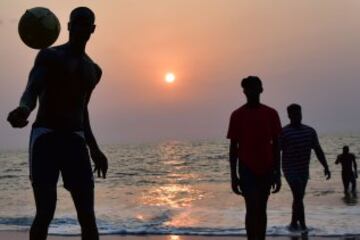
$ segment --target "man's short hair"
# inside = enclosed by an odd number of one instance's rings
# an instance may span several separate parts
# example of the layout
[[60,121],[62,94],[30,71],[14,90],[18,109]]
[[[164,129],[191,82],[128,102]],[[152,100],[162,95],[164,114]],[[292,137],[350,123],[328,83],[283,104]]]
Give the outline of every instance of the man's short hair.
[[242,88],[246,89],[247,88],[252,87],[256,87],[254,86],[262,88],[262,83],[259,77],[255,76],[249,76],[245,78],[241,81],[241,84]]
[[290,104],[287,108],[287,111],[288,113],[293,112],[298,112],[300,111],[301,113],[301,106],[299,104],[293,103],[294,104]]
[[343,150],[345,150],[349,151],[349,148],[346,144],[343,148]]
[[71,22],[79,18],[85,18],[91,22],[93,24],[95,21],[95,15],[93,11],[87,7],[78,7],[74,9],[73,9],[70,15],[70,22]]

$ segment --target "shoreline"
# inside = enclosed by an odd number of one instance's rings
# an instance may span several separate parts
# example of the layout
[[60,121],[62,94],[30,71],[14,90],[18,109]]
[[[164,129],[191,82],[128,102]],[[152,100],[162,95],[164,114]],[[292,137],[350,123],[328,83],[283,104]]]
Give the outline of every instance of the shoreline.
[[[108,234],[100,234],[100,239],[107,240],[138,240],[142,239],[151,240],[204,240],[208,239],[217,240],[233,240],[237,239],[246,240],[246,236],[217,236],[201,235],[203,236],[195,235],[173,235],[169,234],[163,235],[150,235],[146,234],[142,235],[130,235]],[[279,240],[324,240],[329,239],[336,240],[334,239],[343,240],[360,240],[360,235],[329,236],[319,236],[295,235],[293,236],[267,236],[266,239]],[[7,230],[0,230],[0,239],[13,240],[18,240],[27,239],[30,231],[24,230],[15,231]],[[49,234],[47,240],[75,240],[80,239],[80,235],[65,235]]]

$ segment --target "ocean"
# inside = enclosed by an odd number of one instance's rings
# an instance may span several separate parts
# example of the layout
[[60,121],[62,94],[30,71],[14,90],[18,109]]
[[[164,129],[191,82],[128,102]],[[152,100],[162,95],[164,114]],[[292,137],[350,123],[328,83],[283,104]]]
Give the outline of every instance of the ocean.
[[[245,211],[243,198],[231,193],[228,157],[228,142],[224,140],[205,140],[201,141],[166,141],[148,144],[110,145],[102,147],[108,157],[110,166],[107,179],[96,179],[96,213],[100,234],[174,234],[209,235],[245,235],[244,220]],[[356,199],[344,199],[341,178],[341,167],[334,164],[336,157],[341,151],[343,145],[347,144],[355,155],[360,156],[360,134],[322,135],[320,140],[332,172],[332,178],[326,181],[320,164],[312,153],[310,178],[305,199],[306,218],[310,236],[339,236],[360,234],[360,206]],[[33,196],[28,176],[28,157],[27,150],[21,151],[1,151],[0,158],[0,230],[22,230],[29,229],[35,212]],[[268,207],[268,225],[267,234],[288,236],[294,234],[287,230],[291,215],[292,196],[285,179],[280,193],[270,195]],[[57,210],[49,231],[51,234],[68,235],[77,235],[81,232],[76,219],[75,209],[69,194],[62,186],[61,178],[59,184]]]

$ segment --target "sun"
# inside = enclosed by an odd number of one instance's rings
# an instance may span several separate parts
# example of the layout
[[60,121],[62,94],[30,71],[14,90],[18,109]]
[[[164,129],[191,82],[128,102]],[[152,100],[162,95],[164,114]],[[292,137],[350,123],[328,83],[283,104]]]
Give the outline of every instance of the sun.
[[171,84],[169,83],[173,83],[175,81],[176,77],[174,74],[175,73],[169,72],[167,74],[166,72],[165,78],[165,82]]

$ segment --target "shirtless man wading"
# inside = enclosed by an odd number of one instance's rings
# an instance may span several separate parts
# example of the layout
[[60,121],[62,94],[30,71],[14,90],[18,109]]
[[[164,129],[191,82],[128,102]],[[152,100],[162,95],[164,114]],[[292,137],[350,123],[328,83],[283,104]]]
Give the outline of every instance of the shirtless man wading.
[[14,128],[24,128],[28,123],[28,117],[35,108],[38,99],[39,105],[36,119],[32,126],[29,154],[30,175],[36,206],[36,214],[30,230],[30,240],[41,240],[46,239],[49,225],[54,215],[57,197],[57,185],[59,174],[61,173],[65,188],[70,192],[75,205],[79,222],[81,226],[83,240],[99,240],[94,211],[94,183],[90,160],[87,147],[89,147],[91,158],[95,165],[98,176],[105,178],[108,166],[107,159],[98,146],[90,126],[88,110],[88,105],[92,91],[100,80],[102,71],[99,66],[95,64],[85,52],[86,44],[95,29],[95,15],[91,10],[85,7],[80,7],[72,10],[68,24],[69,36],[69,41],[63,45],[41,50],[37,55],[34,66],[30,73],[27,86],[21,98],[19,107],[9,113],[8,120]]

